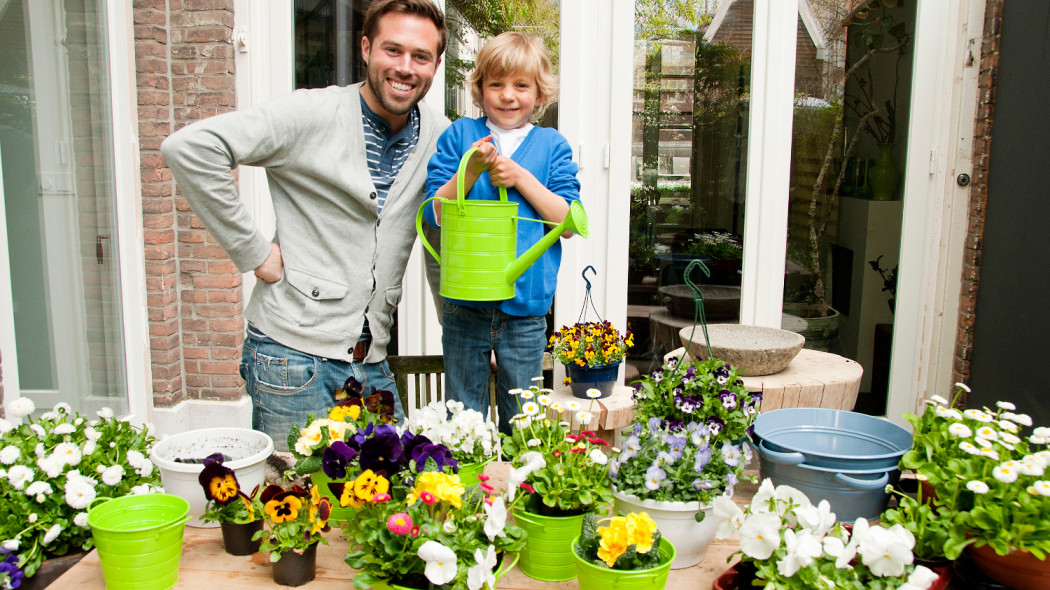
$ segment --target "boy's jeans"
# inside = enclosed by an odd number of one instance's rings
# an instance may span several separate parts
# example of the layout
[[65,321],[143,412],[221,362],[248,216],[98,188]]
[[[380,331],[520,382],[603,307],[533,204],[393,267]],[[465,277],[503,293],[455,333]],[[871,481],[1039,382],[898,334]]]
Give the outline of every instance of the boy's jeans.
[[288,451],[287,440],[293,423],[303,429],[307,424],[307,413],[313,413],[318,418],[326,417],[327,411],[335,405],[334,392],[343,386],[348,377],[353,376],[364,384],[366,396],[372,386],[393,392],[395,399],[395,414],[400,421],[404,421],[404,411],[387,362],[369,364],[328,359],[301,352],[278,343],[250,324],[243,346],[240,373],[253,404],[252,424],[254,429],[267,433],[273,440],[276,451]]
[[488,416],[490,404],[488,383],[491,372],[489,351],[495,351],[498,366],[496,391],[500,433],[510,434],[512,429],[509,419],[520,412],[517,398],[507,393],[509,389],[519,388],[526,389],[532,384],[532,378],[542,376],[543,353],[546,347],[546,319],[542,316],[521,317],[509,315],[495,308],[475,308],[459,306],[444,300],[442,307],[443,327],[442,343],[445,361],[445,398],[462,401],[466,407],[479,411]]

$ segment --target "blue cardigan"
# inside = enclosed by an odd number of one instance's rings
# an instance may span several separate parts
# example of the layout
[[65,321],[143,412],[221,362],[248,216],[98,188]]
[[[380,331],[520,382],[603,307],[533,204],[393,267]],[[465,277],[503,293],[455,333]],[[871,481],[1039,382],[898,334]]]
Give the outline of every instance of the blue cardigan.
[[[578,166],[572,160],[572,150],[566,139],[555,129],[536,126],[532,129],[514,153],[512,159],[535,176],[538,181],[568,202],[579,200],[580,184],[576,177]],[[470,307],[496,307],[511,316],[543,316],[548,312],[552,304],[561,257],[560,239],[540,257],[515,283],[515,297],[504,301],[486,302],[448,300],[458,305]],[[462,118],[452,123],[438,139],[437,150],[429,161],[426,187],[427,197],[433,197],[438,189],[455,175],[462,156],[474,142],[490,134],[485,118]],[[519,256],[540,239],[550,226],[536,222],[518,220],[517,252]],[[467,196],[468,199],[499,200],[498,189],[492,185],[486,172],[480,176]],[[514,187],[507,190],[508,200],[519,203],[518,216],[540,220],[539,214]],[[438,227],[432,203],[425,211],[426,220],[431,226]]]

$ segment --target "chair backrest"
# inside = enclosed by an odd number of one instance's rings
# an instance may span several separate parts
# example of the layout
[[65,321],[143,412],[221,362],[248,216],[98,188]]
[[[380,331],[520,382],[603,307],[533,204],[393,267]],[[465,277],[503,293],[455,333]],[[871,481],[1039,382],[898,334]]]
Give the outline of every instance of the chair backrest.
[[[432,402],[444,400],[443,387],[444,359],[442,355],[421,355],[419,356],[389,356],[387,360],[406,414],[414,407],[421,408]],[[489,378],[490,418],[496,421],[496,372],[494,368]],[[543,359],[543,371],[553,370],[553,356],[545,351]],[[410,397],[409,384],[412,390]],[[410,399],[416,403],[409,403]]]

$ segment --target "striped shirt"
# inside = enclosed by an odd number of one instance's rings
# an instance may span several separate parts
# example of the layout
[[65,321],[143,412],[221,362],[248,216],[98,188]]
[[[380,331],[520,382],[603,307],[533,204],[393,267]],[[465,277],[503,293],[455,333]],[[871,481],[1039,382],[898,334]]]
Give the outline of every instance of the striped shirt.
[[418,142],[420,126],[418,108],[414,107],[410,112],[408,121],[402,130],[391,136],[391,127],[388,122],[369,108],[363,96],[361,96],[362,115],[368,165],[377,194],[377,212],[381,213],[389,190],[402,166]]

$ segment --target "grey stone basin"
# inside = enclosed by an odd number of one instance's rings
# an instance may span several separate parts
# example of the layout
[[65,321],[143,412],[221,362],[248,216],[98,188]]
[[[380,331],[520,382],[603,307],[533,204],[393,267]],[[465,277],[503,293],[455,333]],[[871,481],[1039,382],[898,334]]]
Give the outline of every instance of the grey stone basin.
[[[707,326],[713,355],[739,369],[742,376],[755,376],[775,374],[786,368],[804,345],[805,339],[801,334],[780,329],[732,324],[717,324]],[[689,326],[680,330],[680,339],[692,358],[707,360],[708,350],[702,327]]]
[[[709,322],[729,320],[734,322],[739,319],[740,297],[740,286],[702,284],[698,286],[703,296],[705,317]],[[695,294],[690,286],[683,284],[659,287],[658,291],[661,301],[668,309],[672,316],[693,320],[695,313]]]

